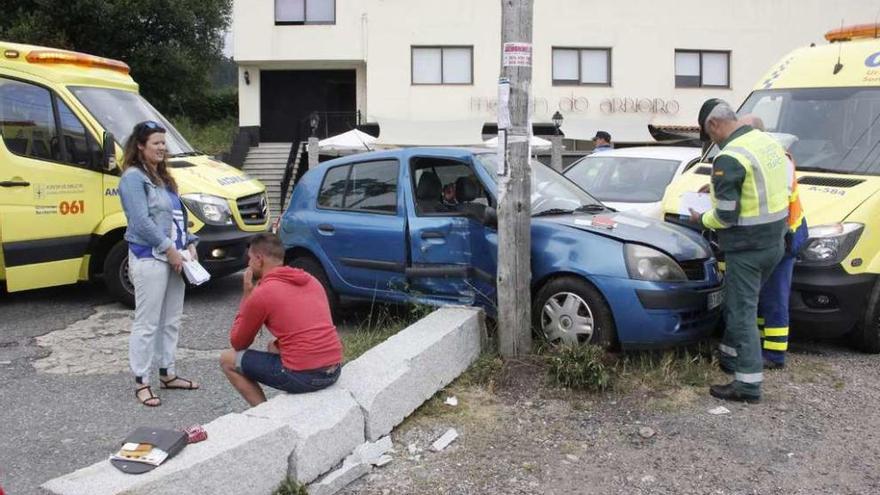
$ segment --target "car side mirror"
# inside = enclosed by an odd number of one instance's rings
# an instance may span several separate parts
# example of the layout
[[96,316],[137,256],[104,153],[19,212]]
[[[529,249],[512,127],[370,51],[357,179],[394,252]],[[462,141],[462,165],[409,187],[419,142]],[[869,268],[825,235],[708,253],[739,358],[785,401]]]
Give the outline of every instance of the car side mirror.
[[108,132],[104,132],[103,137],[102,150],[103,152],[101,165],[104,170],[113,170],[117,168],[116,157],[116,146],[115,139],[112,133]]
[[498,223],[497,212],[495,208],[487,206],[484,211],[482,221],[483,224],[488,227],[497,228]]

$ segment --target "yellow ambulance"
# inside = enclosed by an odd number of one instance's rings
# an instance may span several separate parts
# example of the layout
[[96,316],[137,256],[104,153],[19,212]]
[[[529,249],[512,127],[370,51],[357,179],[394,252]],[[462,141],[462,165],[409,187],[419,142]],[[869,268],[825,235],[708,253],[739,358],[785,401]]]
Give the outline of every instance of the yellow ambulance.
[[136,122],[154,120],[165,127],[169,163],[190,217],[191,229],[200,237],[198,249],[201,262],[216,277],[236,271],[246,266],[246,245],[251,235],[267,229],[269,214],[264,186],[238,170],[196,151],[150,103],[139,95],[137,83],[129,76],[129,68],[124,62],[79,53],[0,41],[0,244],[0,276],[9,292],[69,284],[86,280],[103,279],[115,299],[133,306],[133,289],[127,270],[127,245],[123,238],[126,222],[118,195],[122,147]]
[[[811,235],[796,261],[790,304],[792,331],[802,335],[823,336],[849,335],[856,348],[873,353],[880,352],[880,164],[880,42],[877,25],[847,27],[826,33],[830,44],[797,49],[784,57],[761,79],[739,110],[739,115],[754,114],[762,118],[766,131],[777,133],[792,143],[789,149],[797,163],[799,191]],[[712,162],[718,147],[708,149],[702,160],[668,187],[663,204],[666,220],[683,223],[679,205],[682,192],[696,191],[709,182]]]

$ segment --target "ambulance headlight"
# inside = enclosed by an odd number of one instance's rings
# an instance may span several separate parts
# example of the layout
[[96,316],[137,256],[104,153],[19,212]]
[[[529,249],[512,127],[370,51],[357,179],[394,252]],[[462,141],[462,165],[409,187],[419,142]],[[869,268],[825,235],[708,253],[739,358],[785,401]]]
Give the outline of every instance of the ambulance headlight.
[[659,251],[645,246],[634,244],[625,244],[625,251],[626,265],[630,278],[639,280],[658,281],[687,281],[686,275],[677,262],[667,255]]
[[232,224],[232,214],[226,199],[216,196],[199,193],[181,195],[181,197],[186,207],[204,223],[214,225],[227,225]]
[[809,237],[799,254],[797,260],[799,264],[809,266],[828,266],[840,263],[849,255],[864,229],[864,225],[859,223],[836,223],[809,227]]

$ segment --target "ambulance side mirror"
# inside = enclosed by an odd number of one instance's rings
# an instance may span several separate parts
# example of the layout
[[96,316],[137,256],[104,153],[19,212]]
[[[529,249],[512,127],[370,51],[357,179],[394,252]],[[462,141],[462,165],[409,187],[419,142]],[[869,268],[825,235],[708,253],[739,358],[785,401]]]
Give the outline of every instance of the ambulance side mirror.
[[104,131],[102,148],[103,152],[102,161],[102,168],[109,171],[117,168],[116,157],[116,146],[115,139],[112,133]]

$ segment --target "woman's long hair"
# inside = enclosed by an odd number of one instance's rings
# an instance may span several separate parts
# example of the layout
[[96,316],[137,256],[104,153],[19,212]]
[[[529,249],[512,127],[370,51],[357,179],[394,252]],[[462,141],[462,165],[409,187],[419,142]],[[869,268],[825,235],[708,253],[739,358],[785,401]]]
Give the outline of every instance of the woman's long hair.
[[155,133],[164,133],[167,131],[157,123],[152,121],[145,121],[135,125],[132,132],[125,145],[122,168],[124,172],[128,167],[136,167],[146,174],[155,185],[161,183],[177,194],[178,191],[177,185],[173,177],[169,174],[167,161],[164,155],[162,160],[158,165],[154,174],[144,162],[143,157],[138,145],[143,145],[145,146],[150,136]]

